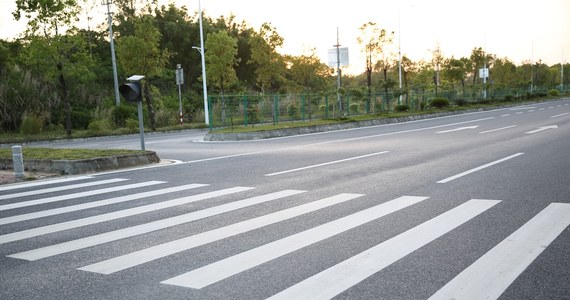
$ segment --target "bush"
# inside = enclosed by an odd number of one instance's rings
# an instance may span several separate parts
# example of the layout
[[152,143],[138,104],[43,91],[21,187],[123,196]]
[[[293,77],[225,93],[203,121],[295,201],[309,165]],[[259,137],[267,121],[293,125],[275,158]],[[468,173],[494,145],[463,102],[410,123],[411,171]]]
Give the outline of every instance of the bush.
[[450,104],[448,99],[446,98],[435,98],[430,101],[430,106],[435,108],[439,108],[448,107]]
[[510,95],[505,95],[504,100],[504,101],[508,101],[509,102],[514,100],[514,96],[509,94]]
[[419,107],[420,105],[420,110],[422,110],[422,111],[427,109],[429,103],[425,101],[421,101],[423,102],[420,102]]
[[103,119],[101,120],[97,120],[90,122],[88,126],[88,130],[95,132],[103,133],[108,132],[112,130],[112,127],[107,120]]
[[398,112],[405,112],[410,110],[410,106],[405,104],[400,104],[395,107],[395,111]]
[[556,97],[560,96],[560,92],[556,89],[552,89],[548,91],[548,95],[552,97]]
[[79,129],[87,129],[89,124],[92,120],[93,119],[92,114],[92,113],[89,109],[80,107],[73,107],[71,111],[71,114],[72,128]]
[[135,130],[139,127],[139,123],[138,120],[137,120],[130,118],[126,120],[126,127],[130,130]]
[[27,135],[38,134],[42,132],[43,126],[43,120],[41,117],[33,116],[29,116],[25,115],[22,120],[22,122],[20,128],[20,133],[23,135]]
[[464,99],[456,99],[455,102],[456,105],[461,107],[467,105],[468,103],[468,101]]
[[132,106],[125,103],[125,104],[120,105],[115,107],[112,113],[112,117],[113,121],[117,127],[125,127],[126,125],[126,120],[129,119],[137,119],[137,108]]
[[350,106],[350,111],[353,113],[358,113],[359,109],[359,107],[358,103],[351,103]]

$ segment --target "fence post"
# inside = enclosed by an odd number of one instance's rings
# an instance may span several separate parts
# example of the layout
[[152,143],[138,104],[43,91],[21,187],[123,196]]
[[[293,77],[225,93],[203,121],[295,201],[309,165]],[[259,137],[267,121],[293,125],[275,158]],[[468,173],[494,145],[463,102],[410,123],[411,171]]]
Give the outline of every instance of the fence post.
[[301,95],[301,107],[302,121],[305,121],[305,95]]
[[249,110],[247,96],[244,95],[242,99],[244,107],[244,127],[247,127],[248,125],[248,118]]
[[274,112],[275,124],[278,124],[279,122],[279,99],[278,94],[274,94],[273,96],[274,104]]

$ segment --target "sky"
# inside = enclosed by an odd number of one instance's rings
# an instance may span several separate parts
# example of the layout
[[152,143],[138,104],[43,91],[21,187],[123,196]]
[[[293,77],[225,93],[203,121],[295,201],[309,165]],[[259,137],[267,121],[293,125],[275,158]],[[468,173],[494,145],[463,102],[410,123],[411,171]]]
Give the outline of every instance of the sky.
[[[501,58],[506,57],[517,64],[527,61],[541,61],[549,65],[570,62],[570,0],[399,0],[352,0],[348,1],[330,0],[201,0],[202,9],[207,16],[214,18],[234,14],[238,22],[244,21],[257,30],[263,22],[270,22],[285,41],[280,53],[296,55],[309,54],[313,48],[323,62],[327,64],[327,53],[337,42],[337,27],[341,47],[348,47],[350,66],[346,67],[344,73],[355,74],[364,72],[365,57],[356,39],[360,35],[359,26],[370,21],[377,23],[378,27],[395,32],[392,52],[397,53],[399,44],[402,54],[416,61],[423,59],[429,60],[437,44],[445,57],[468,57],[475,46]],[[15,7],[15,0],[0,0],[0,38],[9,39],[22,32],[26,25],[25,21],[16,22],[11,15]],[[104,22],[106,9],[99,0],[87,0],[93,3],[91,26]],[[198,10],[198,0],[171,0],[178,6],[186,6],[191,13]],[[162,4],[168,4],[169,0],[158,0]],[[86,29],[86,16],[82,21]]]

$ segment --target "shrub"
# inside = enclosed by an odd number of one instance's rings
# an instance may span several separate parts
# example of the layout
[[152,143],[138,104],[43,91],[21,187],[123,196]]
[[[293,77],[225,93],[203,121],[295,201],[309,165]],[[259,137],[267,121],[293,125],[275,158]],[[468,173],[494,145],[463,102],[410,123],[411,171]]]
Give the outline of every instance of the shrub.
[[429,103],[425,101],[421,101],[423,102],[420,102],[419,107],[420,105],[420,110],[422,110],[422,111],[426,109],[427,109]]
[[80,107],[74,107],[71,111],[71,115],[72,127],[76,129],[87,129],[89,124],[92,120],[92,113],[89,109]]
[[126,127],[130,130],[135,130],[139,127],[139,123],[138,120],[137,120],[130,118],[126,120]]
[[295,119],[296,115],[297,117],[298,110],[297,106],[293,104],[290,104],[287,109],[289,117],[292,119]]
[[395,107],[395,111],[398,112],[405,112],[410,110],[410,106],[406,104],[400,104]]
[[155,113],[155,126],[158,127],[166,127],[179,124],[179,113],[178,111],[163,109],[164,110],[160,110]]
[[22,120],[21,127],[20,125],[20,130],[21,134],[25,135],[38,134],[42,132],[43,126],[43,120],[41,117],[25,115]]
[[548,91],[548,95],[552,97],[556,97],[560,96],[560,92],[556,89],[552,89]]
[[448,99],[446,98],[435,98],[430,101],[430,106],[432,107],[439,108],[448,107],[449,105],[450,104]]
[[505,101],[509,101],[509,102],[514,100],[514,96],[509,94],[510,95],[505,95],[504,100]]
[[467,105],[468,101],[467,103],[467,100],[463,99],[456,99],[455,102],[456,105],[461,107]]
[[112,113],[112,117],[113,121],[117,127],[125,127],[126,125],[126,120],[129,119],[137,119],[137,108],[130,105],[123,104],[115,107]]
[[358,113],[359,109],[359,107],[358,103],[351,103],[350,106],[350,111],[353,113]]
[[103,119],[101,120],[95,120],[89,123],[88,128],[88,130],[95,132],[104,133],[112,130],[112,127],[107,120]]

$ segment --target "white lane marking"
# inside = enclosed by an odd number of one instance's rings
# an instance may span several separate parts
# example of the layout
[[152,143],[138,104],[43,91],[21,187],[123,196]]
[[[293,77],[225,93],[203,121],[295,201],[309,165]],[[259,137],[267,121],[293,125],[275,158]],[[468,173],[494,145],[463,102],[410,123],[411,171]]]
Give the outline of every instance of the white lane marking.
[[185,238],[162,244],[127,254],[83,267],[79,268],[80,270],[106,274],[110,274],[180,252],[188,250],[213,242],[240,234],[283,221],[357,198],[364,195],[358,194],[340,194],[334,196],[280,211],[259,217],[198,234]]
[[447,178],[439,181],[436,183],[446,183],[459,178],[470,174],[484,169],[489,167],[503,162],[519,156],[525,154],[523,153],[516,153],[516,154],[503,158],[487,164],[478,167],[456,175]]
[[[12,233],[0,236],[0,244],[29,238],[47,234],[85,226],[122,218],[135,215],[154,211],[162,209],[190,203],[203,200],[248,190],[253,188],[241,187],[236,187],[217,191],[204,193],[172,200],[133,208],[80,219],[45,226]],[[181,215],[180,218],[186,215]],[[89,238],[84,239],[89,241]],[[56,249],[57,247],[52,247]]]
[[553,126],[548,126],[540,127],[536,129],[531,131],[525,132],[527,134],[532,134],[548,130],[553,129],[555,129],[560,128],[556,125],[551,125]]
[[516,112],[515,115],[519,115],[524,113],[523,112]]
[[551,116],[551,118],[555,118],[563,116],[570,114],[570,113],[561,113],[563,114],[559,114],[557,115]]
[[380,151],[382,152],[378,152],[349,158],[318,164],[303,167],[294,169],[267,174],[263,175],[268,177],[273,176],[280,175],[293,172],[305,170],[329,165],[339,163],[345,162],[353,160],[365,158],[382,154],[388,153],[390,151]]
[[0,191],[4,191],[17,189],[35,187],[45,185],[55,184],[82,180],[94,178],[91,176],[78,176],[76,177],[71,177],[56,179],[48,179],[32,182],[21,183],[15,184],[11,184],[6,186],[2,186],[0,187]]
[[510,114],[505,114],[501,115],[501,117],[506,117],[512,115]]
[[552,203],[542,211],[463,271],[428,299],[497,299],[508,287],[545,249],[553,241],[570,225],[570,203]]
[[1,200],[31,196],[42,194],[62,191],[81,188],[107,184],[125,181],[129,179],[116,178],[112,179],[78,184],[70,185],[58,187],[44,189],[17,193],[4,195],[0,195],[0,200]]
[[166,280],[160,283],[199,289],[208,286],[224,279],[305,247],[326,239],[377,219],[427,199],[427,197],[419,197],[405,196],[358,212],[287,237],[213,263],[186,273]]
[[81,204],[47,210],[2,218],[0,218],[0,225],[8,224],[18,222],[40,218],[54,215],[67,213],[82,210],[98,207],[130,201],[143,198],[192,189],[207,186],[206,184],[187,184],[189,185],[184,185],[134,194],[112,198]]
[[479,132],[479,134],[483,134],[499,131],[508,129],[516,127],[518,125],[510,125],[512,126],[508,126],[495,129]]
[[269,298],[273,300],[280,299],[330,299],[420,248],[477,216],[500,202],[496,200],[471,200],[384,242],[321,272]]
[[[253,155],[278,151],[286,151],[291,149],[295,149],[309,147],[338,143],[348,142],[353,141],[394,135],[430,130],[447,127],[484,121],[494,119],[494,117],[488,117],[479,119],[454,123],[407,130],[391,132],[366,136],[342,139],[306,144],[298,146],[287,147],[265,151],[251,152],[232,155],[222,156],[189,161],[186,163],[196,163],[215,160]],[[381,125],[335,131],[322,132],[307,134],[302,136],[314,135],[329,134],[337,132],[346,131],[359,130],[380,127],[401,125],[401,123],[394,124],[385,124]],[[297,136],[289,136],[285,137],[268,139],[252,140],[246,142],[258,142],[273,141],[279,139],[289,139],[299,137]],[[419,120],[417,121],[411,121],[406,123],[422,122],[428,120]],[[221,142],[224,143],[234,143],[232,142]],[[454,117],[453,115],[448,117]],[[447,118],[446,116],[441,118]]]
[[150,182],[145,182],[102,189],[98,189],[96,190],[58,196],[47,198],[13,203],[4,205],[0,205],[0,211],[8,210],[12,209],[25,207],[50,203],[62,201],[90,196],[97,195],[119,191],[143,187],[166,183],[163,181],[148,181]]
[[443,131],[435,132],[439,134],[445,133],[448,133],[453,132],[466,130],[471,129],[475,129],[479,127],[477,124],[476,126],[472,126],[462,127],[457,128]]

